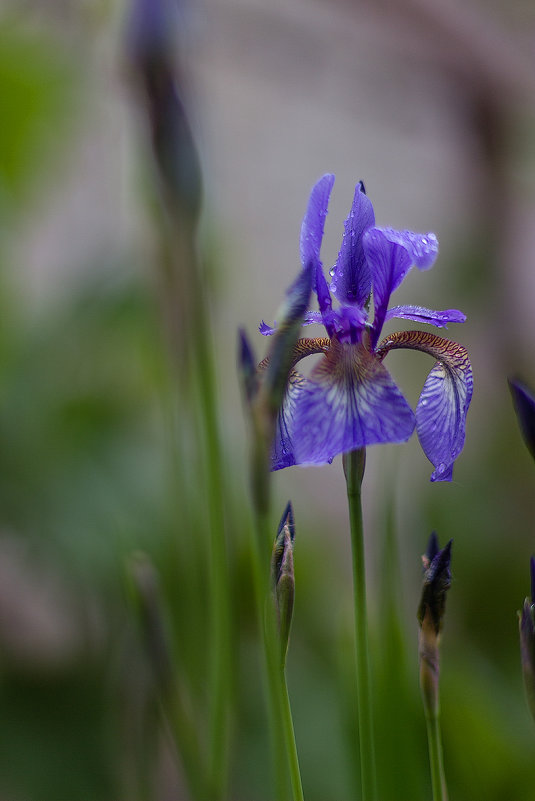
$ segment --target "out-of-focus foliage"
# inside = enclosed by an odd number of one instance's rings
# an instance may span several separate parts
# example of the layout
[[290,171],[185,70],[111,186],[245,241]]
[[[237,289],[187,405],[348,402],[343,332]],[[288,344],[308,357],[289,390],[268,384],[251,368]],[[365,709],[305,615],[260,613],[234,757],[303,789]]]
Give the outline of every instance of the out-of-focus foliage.
[[[0,232],[0,796],[17,801],[91,801],[188,798],[182,765],[161,730],[155,684],[137,617],[129,568],[135,551],[145,552],[160,576],[163,626],[171,645],[171,659],[205,752],[207,742],[209,595],[206,476],[197,429],[180,389],[164,325],[157,261],[140,255],[136,240],[109,250],[96,247],[89,266],[75,262],[55,301],[31,302],[21,293],[20,265],[11,260],[10,222],[32,220],[31,207],[47,207],[47,192],[61,176],[62,156],[75,146],[87,116],[85,64],[44,26],[18,16],[0,21]],[[433,528],[443,542],[453,537],[452,583],[442,639],[442,703],[445,761],[451,796],[459,801],[526,801],[533,793],[535,732],[524,703],[518,651],[516,611],[527,592],[527,558],[533,549],[533,466],[522,445],[506,388],[505,363],[485,391],[493,400],[492,419],[482,433],[469,416],[466,452],[459,461],[454,484],[441,490],[425,486],[419,499],[394,497],[398,481],[388,469],[365,477],[376,482],[369,535],[371,604],[380,796],[382,801],[424,801],[430,794],[424,721],[418,692],[416,611],[420,586],[420,555]],[[306,801],[357,797],[351,596],[343,513],[334,525],[317,485],[296,505],[295,579],[296,597],[288,659],[288,677]],[[229,800],[270,801],[268,742],[248,549],[249,504],[243,442],[237,444],[223,385],[220,422],[224,435],[226,509],[234,629],[228,644],[233,660]],[[503,340],[504,322],[485,302],[499,293],[497,274],[481,254],[479,235],[474,229],[459,281],[480,321],[491,315],[497,342]],[[225,318],[225,282],[238,297],[243,283],[217,251],[217,323]],[[405,446],[403,472],[419,458],[416,447]],[[225,363],[230,345],[216,335],[216,357]],[[282,510],[293,477],[276,484]],[[395,526],[385,518],[393,501],[400,504]],[[270,313],[256,296],[254,319]],[[526,358],[522,366],[533,384],[535,365]],[[144,192],[139,178],[130,180],[128,191]],[[307,184],[332,165],[319,163]],[[477,307],[478,292],[488,279],[484,301]],[[482,367],[475,356],[475,394]],[[341,473],[336,461],[324,474]],[[277,251],[277,231],[273,231],[273,256]],[[130,126],[142,125],[133,112]],[[150,158],[140,145],[139,159]]]
[[59,158],[58,150],[65,136],[75,103],[74,95],[77,67],[50,37],[43,36],[42,32],[22,25],[19,19],[7,15],[0,22],[0,85],[2,89],[2,113],[3,123],[0,128],[0,210],[4,216],[25,199],[27,190],[35,184],[36,173],[40,173],[50,157]]

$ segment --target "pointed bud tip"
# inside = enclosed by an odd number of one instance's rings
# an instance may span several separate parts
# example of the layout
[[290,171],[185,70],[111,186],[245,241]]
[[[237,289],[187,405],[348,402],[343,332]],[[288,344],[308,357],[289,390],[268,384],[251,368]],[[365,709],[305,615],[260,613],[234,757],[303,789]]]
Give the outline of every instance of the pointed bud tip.
[[437,535],[435,531],[433,531],[430,536],[428,541],[427,548],[425,554],[425,558],[430,564],[437,554],[439,550],[439,543]]
[[508,382],[518,423],[525,443],[533,458],[535,459],[535,398],[534,394],[523,382],[516,378],[509,378]]
[[244,388],[246,399],[250,402],[256,393],[257,383],[257,376],[256,361],[254,352],[244,329],[239,327],[238,332],[238,354],[237,358],[238,366],[238,371]]
[[277,532],[277,536],[280,534],[285,525],[288,525],[290,536],[293,543],[295,536],[295,523],[293,507],[290,499],[286,506],[282,516],[280,520]]
[[438,539],[434,531],[430,537],[427,551],[422,558],[424,569],[424,575],[421,599],[418,611],[418,619],[421,626],[427,613],[431,616],[436,635],[438,635],[442,627],[442,623],[445,612],[446,595],[451,583],[451,575],[450,570],[452,539],[448,542],[444,548],[440,549]]

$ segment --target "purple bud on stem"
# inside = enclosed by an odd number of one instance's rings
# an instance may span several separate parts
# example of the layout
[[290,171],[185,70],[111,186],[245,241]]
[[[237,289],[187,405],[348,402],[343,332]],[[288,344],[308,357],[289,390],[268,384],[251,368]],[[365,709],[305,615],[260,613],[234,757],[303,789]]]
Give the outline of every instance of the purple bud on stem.
[[515,410],[521,433],[525,443],[533,458],[535,459],[535,396],[525,384],[516,379],[510,379],[508,383],[511,393]]

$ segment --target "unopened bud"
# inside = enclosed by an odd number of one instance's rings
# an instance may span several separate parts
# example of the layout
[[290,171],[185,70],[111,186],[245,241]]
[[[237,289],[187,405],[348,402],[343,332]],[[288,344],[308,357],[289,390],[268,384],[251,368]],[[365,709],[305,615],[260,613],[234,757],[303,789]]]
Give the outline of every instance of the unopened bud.
[[258,387],[257,362],[251,345],[244,330],[240,328],[238,334],[238,371],[247,403],[250,404],[256,394]]
[[531,581],[531,598],[526,598],[521,612],[519,612],[519,623],[522,669],[527,700],[533,717],[535,720],[535,560],[532,556],[530,561]]
[[446,594],[451,584],[450,564],[452,540],[442,549],[439,548],[438,540],[434,531],[430,537],[426,552],[422,557],[424,576],[421,598],[417,615],[420,626],[419,647],[420,673],[420,683],[426,716],[431,717],[438,715],[439,703],[439,672],[440,668],[439,651],[439,637],[443,622],[445,610]]
[[294,349],[305,313],[308,307],[312,288],[313,276],[312,264],[301,270],[297,278],[287,291],[286,296],[277,315],[278,324],[277,329],[271,340],[271,346],[267,357],[263,385],[265,392],[265,402],[274,420],[282,403],[286,389],[289,375],[295,356]]
[[535,396],[523,383],[515,379],[510,379],[509,385],[517,418],[522,436],[526,445],[532,456],[535,460]]
[[293,510],[289,501],[280,523],[272,554],[271,569],[271,579],[272,595],[277,617],[280,647],[280,662],[283,667],[285,663],[293,612],[295,586],[293,556],[293,545],[295,533]]
[[418,610],[418,619],[421,626],[427,617],[432,625],[437,637],[442,627],[445,610],[446,594],[451,584],[451,577],[450,568],[452,540],[451,539],[443,549],[439,548],[437,536],[434,531],[430,537],[426,552],[422,557],[424,572],[424,578],[420,603]]
[[200,210],[202,194],[202,185],[200,163],[194,139],[183,102],[184,82],[177,65],[176,55],[177,43],[177,21],[176,4],[171,0],[132,0],[130,15],[128,22],[126,48],[133,72],[142,88],[150,125],[154,154],[166,196],[175,213],[193,222],[197,220]]

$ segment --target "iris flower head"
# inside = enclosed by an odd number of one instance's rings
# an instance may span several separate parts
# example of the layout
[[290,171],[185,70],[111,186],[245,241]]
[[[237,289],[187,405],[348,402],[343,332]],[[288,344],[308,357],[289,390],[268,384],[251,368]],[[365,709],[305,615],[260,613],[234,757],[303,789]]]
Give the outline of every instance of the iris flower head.
[[[465,315],[454,309],[437,311],[414,305],[389,306],[390,296],[400,285],[412,266],[425,271],[432,266],[438,253],[438,241],[433,233],[421,234],[376,226],[373,207],[361,182],[356,186],[352,206],[345,224],[341,247],[328,282],[323,271],[320,252],[330,195],[335,177],[327,173],[313,187],[301,228],[300,253],[303,268],[312,269],[319,310],[306,312],[303,325],[318,323],[324,326],[327,336],[298,340],[285,398],[279,413],[276,434],[272,450],[272,469],[276,470],[296,464],[329,464],[337,454],[380,443],[406,442],[416,428],[422,448],[434,467],[431,480],[451,480],[454,461],[462,450],[465,436],[465,421],[472,394],[472,372],[466,348],[426,331],[403,331],[379,340],[384,323],[394,317],[444,328],[451,322],[465,322]],[[415,412],[411,408],[384,365],[383,360],[389,351],[400,348],[419,350],[433,356],[435,362],[425,382]],[[324,354],[307,378],[294,368],[301,359],[313,353]],[[262,322],[259,330],[265,336],[276,330]]]

